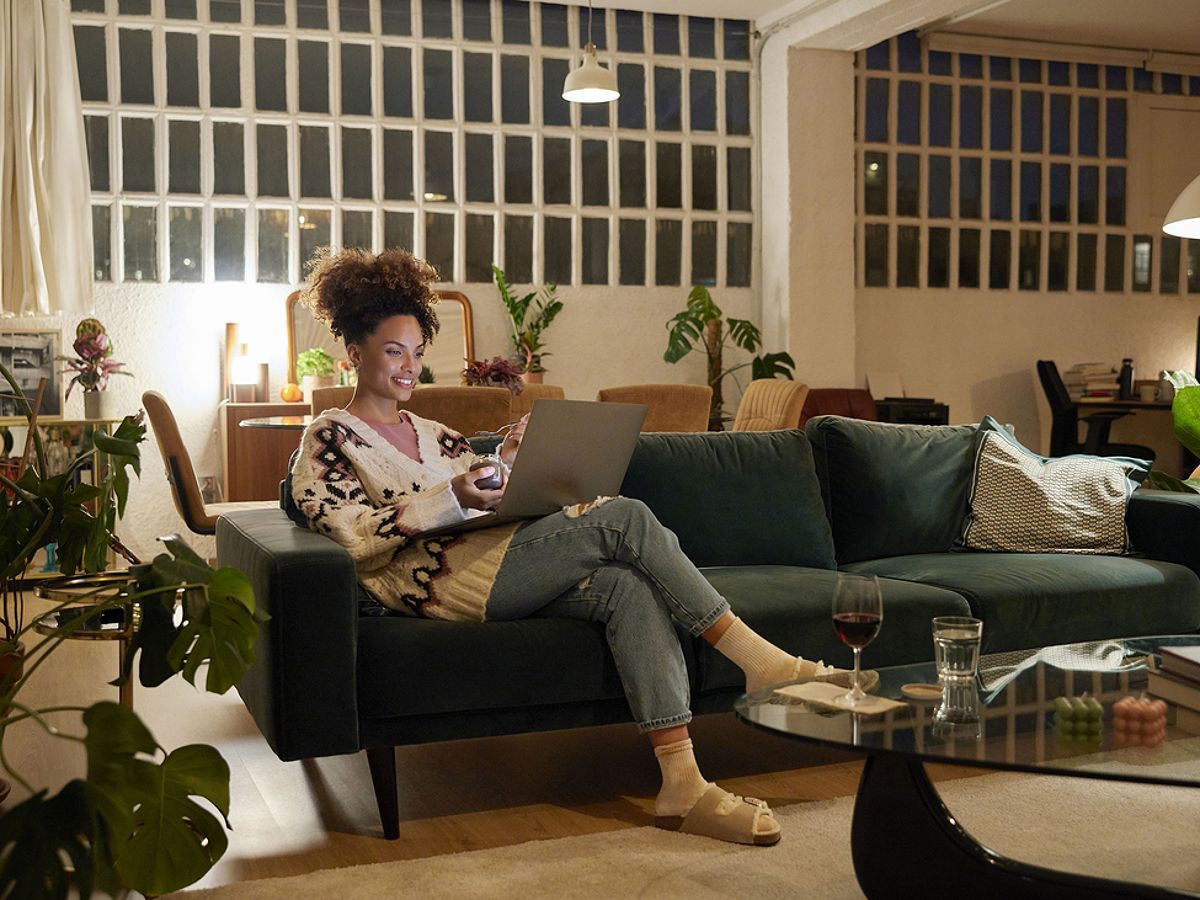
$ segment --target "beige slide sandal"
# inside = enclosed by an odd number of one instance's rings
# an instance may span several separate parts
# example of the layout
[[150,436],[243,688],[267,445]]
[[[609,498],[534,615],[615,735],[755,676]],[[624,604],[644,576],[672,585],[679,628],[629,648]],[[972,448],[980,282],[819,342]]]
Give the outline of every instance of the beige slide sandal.
[[772,815],[769,807],[763,800],[735,795],[713,784],[700,798],[685,817],[660,816],[657,820],[658,827],[735,843],[769,846],[779,842],[782,830]]

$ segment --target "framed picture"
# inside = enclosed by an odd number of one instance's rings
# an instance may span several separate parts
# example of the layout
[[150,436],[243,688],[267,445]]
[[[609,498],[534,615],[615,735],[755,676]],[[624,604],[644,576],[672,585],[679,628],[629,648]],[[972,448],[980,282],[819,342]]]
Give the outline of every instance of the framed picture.
[[[39,379],[45,376],[46,385],[39,414],[40,421],[62,418],[64,405],[64,379],[57,358],[61,351],[61,332],[57,330],[23,330],[0,328],[0,363],[11,372],[21,390],[31,403],[36,395]],[[23,406],[14,398],[4,395],[0,400],[0,421],[25,421]],[[11,386],[4,382],[0,386],[0,394],[11,394]]]

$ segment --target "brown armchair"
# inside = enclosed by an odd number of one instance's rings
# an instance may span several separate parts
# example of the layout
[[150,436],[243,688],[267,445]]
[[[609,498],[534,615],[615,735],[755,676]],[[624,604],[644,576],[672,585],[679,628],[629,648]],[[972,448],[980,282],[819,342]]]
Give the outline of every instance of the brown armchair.
[[[440,422],[468,437],[479,431],[493,431],[510,421],[512,394],[506,387],[463,386],[417,385],[410,399],[402,407],[418,416]],[[316,388],[312,394],[312,411],[314,415],[333,407],[344,407],[353,397],[353,387]]]
[[823,415],[835,415],[872,421],[878,420],[873,398],[869,391],[864,389],[831,388],[809,389],[801,414],[799,424],[801,428],[811,418]]
[[644,403],[649,408],[641,430],[645,432],[707,432],[712,396],[712,388],[706,385],[672,384],[641,384],[600,389],[597,399],[602,402]]

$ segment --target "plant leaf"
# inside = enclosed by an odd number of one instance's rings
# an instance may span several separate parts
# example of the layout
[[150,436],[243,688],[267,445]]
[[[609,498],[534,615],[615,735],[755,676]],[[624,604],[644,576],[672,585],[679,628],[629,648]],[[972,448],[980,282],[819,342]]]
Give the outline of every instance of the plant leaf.
[[1200,455],[1200,386],[1185,386],[1177,389],[1172,404],[1172,413],[1176,437],[1194,455]]
[[763,379],[780,377],[789,380],[793,379],[794,362],[791,356],[785,352],[763,354],[752,361],[752,379]]
[[[42,790],[6,811],[0,818],[0,895],[8,900],[40,900],[44,898],[68,898],[74,886],[83,900],[91,896],[95,872],[93,852],[98,830],[98,823],[84,781],[76,779],[67,783],[54,797],[47,799],[47,790]],[[64,865],[64,855],[74,867],[73,875],[67,872]]]
[[757,352],[761,344],[761,338],[759,330],[750,321],[731,318],[728,320],[729,334],[735,345],[751,353]]
[[1200,493],[1200,482],[1194,483],[1189,480],[1181,480],[1165,472],[1153,468],[1143,482],[1142,486],[1149,489],[1186,493]]

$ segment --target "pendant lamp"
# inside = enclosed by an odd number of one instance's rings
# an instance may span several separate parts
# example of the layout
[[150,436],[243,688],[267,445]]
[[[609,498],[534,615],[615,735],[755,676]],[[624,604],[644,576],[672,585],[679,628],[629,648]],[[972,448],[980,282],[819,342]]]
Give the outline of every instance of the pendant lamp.
[[583,60],[580,66],[569,73],[564,83],[562,98],[570,102],[581,103],[595,103],[608,102],[618,99],[620,95],[614,72],[599,65],[596,53],[596,48],[591,39],[592,4],[589,0],[588,13],[588,39],[583,51]]
[[1196,177],[1179,195],[1170,208],[1164,221],[1162,229],[1165,233],[1182,238],[1200,238],[1200,177]]

